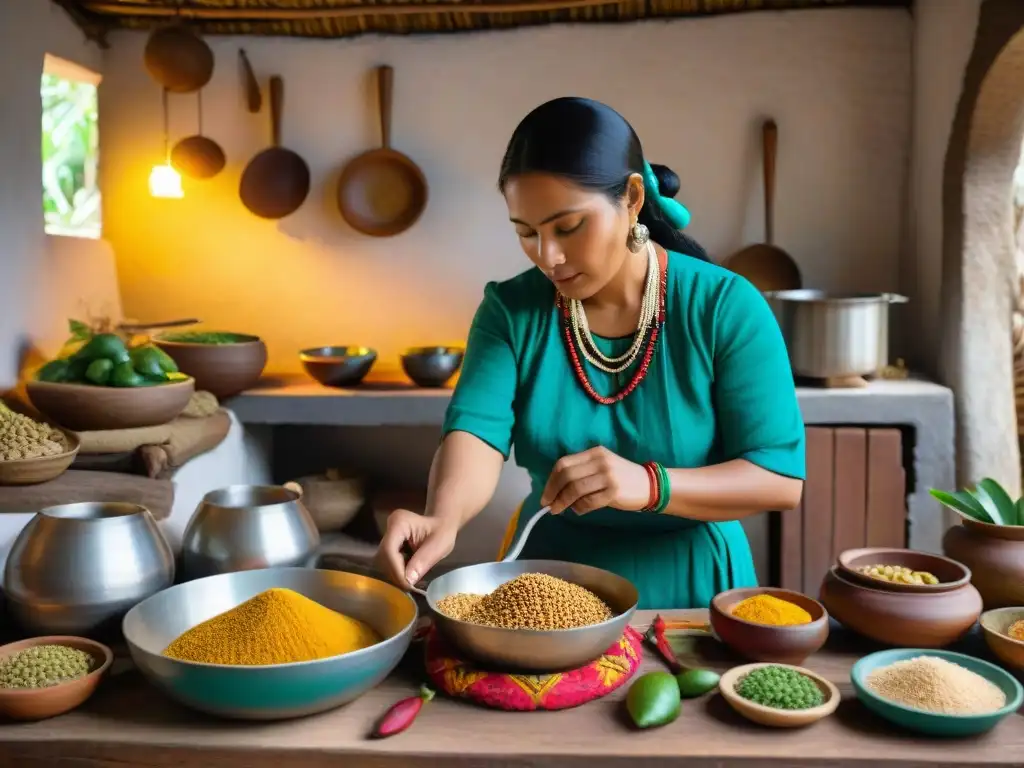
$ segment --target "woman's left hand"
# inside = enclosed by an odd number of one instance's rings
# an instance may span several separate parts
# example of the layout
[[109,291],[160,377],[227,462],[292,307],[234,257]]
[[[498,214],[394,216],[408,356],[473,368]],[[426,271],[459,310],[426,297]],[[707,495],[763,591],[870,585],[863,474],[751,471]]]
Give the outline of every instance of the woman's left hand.
[[550,507],[552,514],[558,514],[571,507],[576,514],[583,514],[606,507],[629,511],[640,511],[648,504],[651,486],[647,470],[641,465],[629,461],[601,446],[583,452],[563,457],[555,464],[541,497],[541,505]]

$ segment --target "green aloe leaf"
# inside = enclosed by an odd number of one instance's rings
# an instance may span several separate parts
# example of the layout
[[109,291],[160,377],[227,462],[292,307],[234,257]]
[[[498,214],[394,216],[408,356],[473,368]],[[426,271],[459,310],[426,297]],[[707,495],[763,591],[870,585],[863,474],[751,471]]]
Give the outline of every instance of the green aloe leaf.
[[964,491],[951,493],[937,489],[932,489],[928,492],[941,503],[963,517],[985,523],[992,523],[992,520],[986,511],[973,496]]
[[980,484],[968,492],[970,493],[984,509],[987,514],[994,524],[999,525],[1003,525],[1007,524],[997,503]]
[[1021,522],[1017,514],[1017,506],[998,481],[991,478],[984,478],[978,482],[978,489],[982,489],[995,504],[999,511],[1003,525],[1017,525]]
[[1024,496],[1016,501],[1016,525],[1024,525]]

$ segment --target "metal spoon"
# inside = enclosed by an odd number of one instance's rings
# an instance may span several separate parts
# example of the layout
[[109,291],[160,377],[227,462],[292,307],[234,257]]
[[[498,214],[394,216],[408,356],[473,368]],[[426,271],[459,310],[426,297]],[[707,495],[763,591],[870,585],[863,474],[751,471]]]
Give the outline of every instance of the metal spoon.
[[[500,562],[507,562],[516,560],[522,551],[529,535],[541,518],[550,513],[550,507],[542,507],[528,520],[503,557]],[[424,597],[428,596],[426,591],[414,585],[410,585],[409,590]]]

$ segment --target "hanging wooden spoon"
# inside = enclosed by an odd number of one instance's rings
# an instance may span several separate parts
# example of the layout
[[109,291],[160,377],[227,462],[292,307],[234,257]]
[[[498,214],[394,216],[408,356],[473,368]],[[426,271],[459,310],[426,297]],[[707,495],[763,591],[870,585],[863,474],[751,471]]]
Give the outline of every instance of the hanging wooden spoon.
[[762,127],[765,215],[765,243],[749,245],[726,259],[722,264],[728,269],[747,278],[759,290],[766,292],[798,289],[802,287],[802,278],[798,266],[787,252],[774,245],[774,212],[775,166],[777,143],[777,126],[773,120],[766,120]]

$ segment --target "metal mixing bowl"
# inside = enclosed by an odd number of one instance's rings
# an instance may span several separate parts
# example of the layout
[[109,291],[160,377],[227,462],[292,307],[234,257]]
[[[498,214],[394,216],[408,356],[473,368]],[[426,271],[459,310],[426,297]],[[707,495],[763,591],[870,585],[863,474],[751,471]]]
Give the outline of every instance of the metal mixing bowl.
[[358,385],[366,376],[377,359],[377,352],[370,348],[358,346],[328,346],[302,350],[299,354],[303,366],[310,376],[325,386],[336,387],[346,387]]
[[[515,560],[506,562],[486,563],[460,568],[435,579],[427,587],[427,601],[439,630],[460,649],[472,658],[504,670],[516,669],[537,672],[554,672],[581,667],[602,655],[624,632],[636,609],[639,596],[636,588],[630,581],[610,572],[589,566],[557,561],[535,560]],[[478,625],[449,618],[438,610],[437,603],[448,595],[459,593],[488,594],[507,581],[526,573],[540,573],[554,576],[586,588],[604,600],[615,614],[613,618],[599,624],[571,629],[545,631],[505,629]]]
[[42,510],[29,521],[16,538],[5,565],[4,586],[10,611],[22,626],[36,634],[51,635],[103,635],[116,628],[127,611],[142,600],[173,583],[175,572],[173,552],[146,507],[127,503],[85,503],[53,506]]
[[464,349],[456,347],[418,347],[407,349],[401,356],[401,364],[405,372],[414,383],[421,387],[443,387],[460,368],[464,357]]
[[306,565],[320,541],[319,532],[311,516],[300,500],[300,494],[281,486],[235,485],[207,493],[187,525],[182,542],[182,567],[184,578],[191,579],[229,572],[262,568]]
[[[302,568],[275,568],[218,575],[181,584],[159,593],[133,608],[124,618],[123,633],[135,664],[154,685],[184,705],[218,716],[255,720],[272,720],[309,715],[348,703],[386,678],[398,664],[410,644],[417,617],[416,605],[410,595],[384,582],[350,573]],[[367,623],[385,638],[381,643],[359,651],[318,660],[267,666],[237,666],[195,663],[164,657],[161,652],[178,636],[198,624],[224,612],[270,588],[289,588],[327,607]]]

